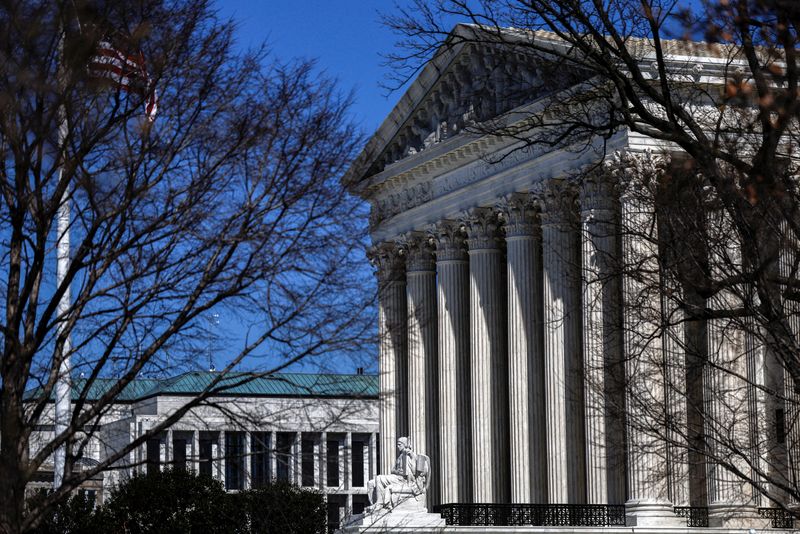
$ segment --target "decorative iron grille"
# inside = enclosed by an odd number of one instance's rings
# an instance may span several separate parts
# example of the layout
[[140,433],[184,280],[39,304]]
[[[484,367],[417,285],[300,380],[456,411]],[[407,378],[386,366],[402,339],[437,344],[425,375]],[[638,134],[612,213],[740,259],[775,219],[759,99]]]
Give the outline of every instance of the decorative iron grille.
[[553,504],[458,504],[442,504],[433,510],[440,513],[447,525],[460,526],[589,526],[593,527],[614,526],[625,526],[625,505],[587,505]]
[[760,517],[771,519],[771,524],[772,528],[794,528],[794,516],[792,513],[780,508],[759,508],[758,511]]
[[674,513],[678,516],[687,518],[687,527],[709,527],[708,512],[708,507],[674,507]]

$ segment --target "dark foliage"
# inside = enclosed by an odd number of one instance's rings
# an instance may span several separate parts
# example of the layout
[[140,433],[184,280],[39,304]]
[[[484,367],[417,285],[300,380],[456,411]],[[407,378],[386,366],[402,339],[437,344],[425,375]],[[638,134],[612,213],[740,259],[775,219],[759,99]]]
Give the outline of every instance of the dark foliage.
[[[230,494],[226,493],[221,483],[213,478],[181,470],[167,470],[147,475],[137,475],[117,487],[103,506],[94,508],[93,503],[77,495],[58,505],[33,532],[37,534],[88,534],[106,532],[132,534],[179,533],[184,534],[217,533],[248,534],[323,534],[325,530],[325,503],[321,494],[302,489],[285,482],[278,482],[261,488]],[[42,496],[37,495],[30,502],[35,505]]]

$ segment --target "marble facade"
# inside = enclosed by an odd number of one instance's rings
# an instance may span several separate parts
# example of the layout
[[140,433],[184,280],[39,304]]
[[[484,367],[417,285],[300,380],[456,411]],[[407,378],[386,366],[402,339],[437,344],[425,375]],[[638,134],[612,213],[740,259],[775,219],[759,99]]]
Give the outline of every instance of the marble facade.
[[[658,226],[654,201],[642,192],[681,156],[643,136],[624,130],[604,142],[604,150],[573,152],[530,147],[517,140],[476,133],[470,126],[517,109],[529,114],[544,113],[549,95],[528,95],[528,100],[505,99],[501,89],[537,75],[536,65],[517,54],[461,44],[440,52],[422,71],[343,179],[348,188],[371,203],[372,260],[379,279],[380,448],[391,451],[398,436],[409,434],[417,450],[430,456],[434,467],[429,503],[625,504],[627,525],[646,530],[652,527],[682,527],[687,523],[675,513],[674,506],[708,507],[711,527],[763,527],[755,509],[768,505],[723,466],[691,463],[685,448],[678,447],[687,418],[685,398],[673,394],[674,384],[686,382],[685,369],[665,365],[665,353],[684,362],[679,336],[662,328],[661,313],[669,313],[670,302],[652,290],[660,278]],[[734,416],[719,396],[706,394],[710,408],[748,437],[761,431]],[[715,67],[698,58],[685,70],[712,76]],[[712,376],[703,387],[729,389],[728,376]],[[491,85],[481,85],[470,72],[499,72]],[[709,492],[692,489],[692,474],[701,472]],[[741,405],[754,395],[746,383],[740,389]],[[633,265],[655,278],[647,280],[623,267]],[[380,471],[389,472],[391,456],[383,455]],[[712,324],[709,343],[731,343],[714,335]],[[716,354],[733,354],[737,347],[726,347]],[[751,350],[747,366],[759,366]],[[655,312],[632,314],[633,306]]]

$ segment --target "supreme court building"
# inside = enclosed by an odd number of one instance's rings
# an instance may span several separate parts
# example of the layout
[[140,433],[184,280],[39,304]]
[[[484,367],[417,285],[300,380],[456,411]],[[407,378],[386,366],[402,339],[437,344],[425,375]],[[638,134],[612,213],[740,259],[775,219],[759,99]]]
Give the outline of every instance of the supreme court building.
[[[509,97],[514,85],[541,76],[535,59],[503,46],[462,43],[442,50],[424,67],[343,179],[349,189],[371,203],[372,260],[379,280],[380,450],[392,452],[397,437],[410,435],[415,451],[430,455],[434,472],[428,502],[454,525],[546,525],[767,528],[791,526],[791,516],[755,488],[759,473],[780,471],[793,481],[795,432],[787,421],[794,409],[762,394],[768,385],[781,390],[784,375],[745,333],[724,332],[709,320],[700,327],[663,319],[680,312],[670,308],[668,273],[660,272],[659,225],[647,188],[682,160],[681,154],[645,136],[621,128],[611,139],[598,139],[594,150],[548,149],[474,128],[498,117],[506,123],[547,113],[550,105],[574,87],[553,87],[549,93]],[[694,83],[715,83],[725,62],[699,48],[671,57],[673,68]],[[684,347],[701,336],[707,366],[690,369]],[[692,400],[715,419],[718,429],[695,417]],[[738,443],[746,444],[726,462],[710,462]],[[691,441],[701,435],[715,454],[705,456]],[[384,453],[378,470],[384,474],[392,468],[393,455]],[[538,34],[554,47],[566,46],[555,37]],[[714,432],[727,432],[729,440],[713,439]],[[457,26],[454,32],[470,32],[469,26]],[[619,265],[637,266],[635,274]]]

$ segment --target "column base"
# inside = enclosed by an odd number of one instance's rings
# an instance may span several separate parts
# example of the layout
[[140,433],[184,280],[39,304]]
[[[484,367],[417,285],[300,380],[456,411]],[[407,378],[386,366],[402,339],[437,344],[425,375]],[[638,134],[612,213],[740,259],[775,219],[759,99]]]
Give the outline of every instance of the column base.
[[625,503],[626,511],[626,526],[661,527],[685,527],[685,521],[674,514],[673,505],[668,501],[642,500],[630,500]]
[[766,529],[771,527],[771,520],[767,518],[759,517],[757,509],[755,507],[738,503],[717,503],[709,505],[709,527],[716,528],[741,529]]

